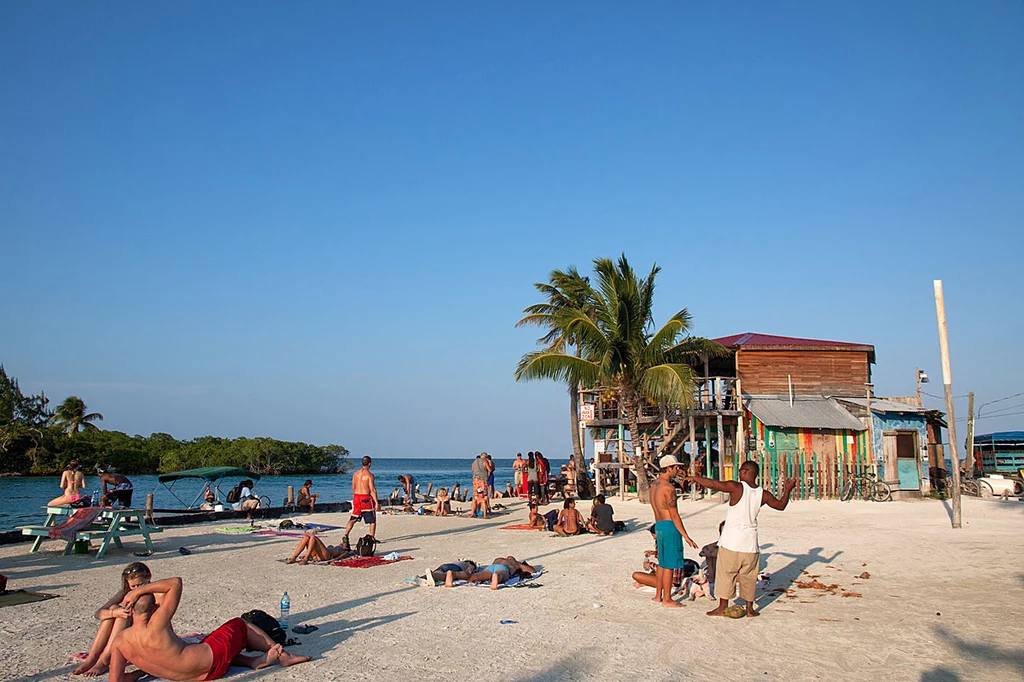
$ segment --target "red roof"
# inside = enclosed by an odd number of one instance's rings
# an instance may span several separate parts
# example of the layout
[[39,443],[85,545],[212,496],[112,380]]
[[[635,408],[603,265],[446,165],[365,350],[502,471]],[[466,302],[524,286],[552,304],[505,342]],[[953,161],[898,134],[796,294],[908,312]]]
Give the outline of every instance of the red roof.
[[729,348],[810,348],[840,350],[855,350],[866,351],[874,355],[874,347],[869,344],[865,344],[781,336],[748,332],[714,339],[718,343]]

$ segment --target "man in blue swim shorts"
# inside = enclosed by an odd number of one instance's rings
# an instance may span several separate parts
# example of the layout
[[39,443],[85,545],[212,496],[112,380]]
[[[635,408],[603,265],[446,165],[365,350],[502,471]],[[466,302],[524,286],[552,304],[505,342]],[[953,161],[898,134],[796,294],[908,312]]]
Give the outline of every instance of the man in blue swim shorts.
[[650,488],[650,500],[655,516],[655,534],[658,556],[656,595],[653,600],[665,607],[679,607],[683,605],[671,600],[673,570],[683,569],[683,540],[693,548],[698,546],[687,533],[678,514],[676,488],[671,480],[684,474],[682,465],[674,455],[665,455],[658,461],[661,472]]

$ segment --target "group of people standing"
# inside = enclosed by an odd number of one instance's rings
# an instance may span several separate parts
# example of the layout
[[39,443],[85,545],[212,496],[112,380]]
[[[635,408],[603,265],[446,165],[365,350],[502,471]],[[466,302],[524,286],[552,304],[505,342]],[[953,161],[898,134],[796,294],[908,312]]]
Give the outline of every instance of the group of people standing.
[[539,451],[530,451],[524,460],[522,453],[517,453],[513,466],[515,488],[521,497],[527,497],[532,502],[546,504],[550,503],[547,485],[550,475],[550,461]]

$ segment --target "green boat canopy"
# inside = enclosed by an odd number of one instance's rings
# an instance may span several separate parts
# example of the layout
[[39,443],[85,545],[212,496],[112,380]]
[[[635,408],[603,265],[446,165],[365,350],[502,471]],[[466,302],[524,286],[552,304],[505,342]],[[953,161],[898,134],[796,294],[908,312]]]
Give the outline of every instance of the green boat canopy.
[[209,481],[215,481],[228,476],[236,476],[246,478],[251,478],[257,480],[261,478],[259,475],[239,467],[219,466],[221,467],[206,467],[166,474],[159,475],[157,480],[161,483],[165,483],[187,478],[192,478],[203,479]]

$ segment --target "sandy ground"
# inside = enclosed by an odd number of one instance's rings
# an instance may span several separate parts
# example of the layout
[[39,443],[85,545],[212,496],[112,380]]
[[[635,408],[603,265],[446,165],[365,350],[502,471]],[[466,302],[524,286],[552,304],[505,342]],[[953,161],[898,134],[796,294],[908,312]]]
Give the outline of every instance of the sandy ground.
[[[634,502],[612,501],[618,516],[636,530],[610,538],[557,538],[548,533],[499,530],[499,526],[525,520],[526,508],[517,502],[510,515],[486,521],[452,518],[381,516],[379,551],[413,555],[415,560],[369,569],[283,565],[295,541],[290,538],[222,535],[211,526],[170,529],[156,537],[157,553],[147,559],[156,577],[182,576],[185,594],[175,622],[177,632],[206,631],[247,610],[259,607],[275,615],[282,590],[291,593],[293,621],[319,625],[294,651],[314,655],[314,662],[290,668],[235,674],[229,679],[422,680],[713,680],[918,680],[934,682],[1024,679],[1024,503],[966,499],[964,530],[951,531],[946,505],[937,501],[887,503],[794,502],[784,514],[765,509],[760,516],[763,562],[773,575],[769,589],[758,595],[763,617],[736,621],[704,616],[710,601],[670,610],[653,605],[649,594],[633,589],[629,574],[640,567],[643,550],[650,548],[650,510]],[[63,677],[71,670],[70,653],[88,648],[95,630],[92,612],[118,587],[119,573],[142,543],[132,542],[100,559],[59,554],[63,543],[47,542],[40,553],[29,554],[29,544],[0,547],[0,571],[10,576],[11,586],[58,593],[62,598],[0,609],[0,679],[25,682]],[[449,559],[472,558],[484,562],[509,553],[545,567],[537,589],[426,588],[410,586],[403,580]],[[681,502],[683,521],[698,544],[714,541],[725,509],[716,503]],[[838,586],[833,592],[795,586],[797,579]],[[342,524],[345,516],[317,514],[316,522]],[[181,545],[193,550],[191,557],[178,554]]]

